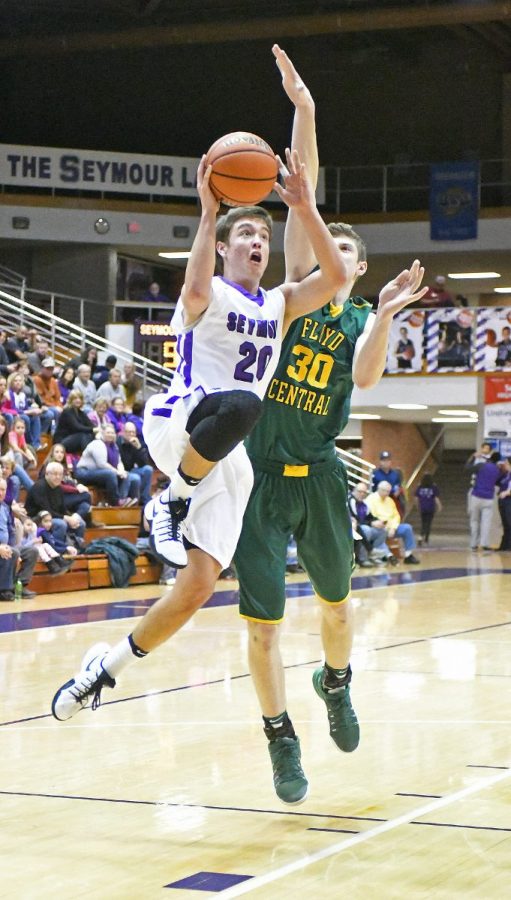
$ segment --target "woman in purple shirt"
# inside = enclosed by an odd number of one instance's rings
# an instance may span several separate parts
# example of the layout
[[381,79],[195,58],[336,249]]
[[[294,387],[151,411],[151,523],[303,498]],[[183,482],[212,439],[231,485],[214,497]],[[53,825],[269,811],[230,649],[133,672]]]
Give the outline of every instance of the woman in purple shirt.
[[416,503],[421,517],[421,536],[418,543],[428,544],[431,530],[432,523],[435,513],[441,511],[442,505],[439,496],[439,490],[430,473],[425,473],[422,478],[419,487],[415,492]]

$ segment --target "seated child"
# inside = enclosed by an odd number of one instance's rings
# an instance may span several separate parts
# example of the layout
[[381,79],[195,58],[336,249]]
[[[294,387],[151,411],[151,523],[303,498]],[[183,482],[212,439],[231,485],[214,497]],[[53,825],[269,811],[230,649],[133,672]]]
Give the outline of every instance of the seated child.
[[72,556],[76,556],[78,552],[75,546],[71,544],[67,545],[53,534],[53,519],[51,513],[46,510],[42,510],[34,517],[37,524],[37,536],[41,538],[43,542],[48,544],[56,551],[58,555],[66,554]]
[[23,524],[23,538],[21,544],[22,547],[29,546],[36,546],[39,554],[40,559],[44,562],[50,573],[57,575],[68,571],[72,565],[72,560],[65,560],[51,544],[43,541],[36,523],[31,518],[26,518]]

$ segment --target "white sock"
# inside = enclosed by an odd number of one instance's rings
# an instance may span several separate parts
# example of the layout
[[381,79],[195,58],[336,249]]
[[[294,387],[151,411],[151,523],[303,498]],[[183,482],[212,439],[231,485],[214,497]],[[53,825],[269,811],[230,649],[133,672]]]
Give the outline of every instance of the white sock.
[[196,484],[189,484],[182,476],[178,470],[171,478],[171,487],[170,485],[172,499],[189,499],[200,481],[198,479]]
[[103,667],[112,678],[116,678],[125,667],[136,659],[141,657],[134,653],[133,647],[129,636],[124,638],[107,653],[103,661]]

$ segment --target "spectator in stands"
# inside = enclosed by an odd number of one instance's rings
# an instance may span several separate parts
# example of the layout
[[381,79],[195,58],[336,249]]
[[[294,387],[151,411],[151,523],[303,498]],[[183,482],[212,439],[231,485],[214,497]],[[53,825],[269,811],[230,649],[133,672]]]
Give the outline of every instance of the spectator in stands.
[[141,378],[136,373],[134,362],[126,362],[123,368],[123,372],[121,381],[123,386],[127,410],[131,410],[134,402],[143,400],[143,383]]
[[418,543],[428,544],[433,520],[435,513],[441,511],[442,505],[439,496],[439,491],[438,487],[434,482],[431,473],[424,473],[419,486],[415,492],[415,502],[418,508],[421,520],[421,536]]
[[9,430],[12,426],[13,420],[17,413],[15,408],[12,403],[7,386],[7,379],[3,376],[0,375],[0,414],[3,415],[8,424]]
[[161,292],[160,287],[158,283],[154,281],[149,286],[145,293],[143,295],[142,300],[145,302],[170,302],[169,297],[165,294]]
[[109,424],[113,425],[118,436],[122,431],[127,420],[127,416],[124,399],[120,397],[115,397],[106,412],[106,417]]
[[41,447],[41,419],[42,409],[35,401],[28,396],[24,389],[25,383],[25,377],[19,372],[14,372],[9,377],[7,382],[9,395],[12,406],[16,411],[16,415],[25,421],[27,439],[35,451]]
[[78,390],[73,390],[69,393],[66,405],[61,414],[54,436],[54,441],[63,444],[68,453],[81,453],[87,445],[97,435],[97,430],[83,409],[84,402],[82,393]]
[[139,479],[139,495],[140,501],[143,507],[151,499],[151,485],[154,469],[150,464],[148,450],[138,438],[135,424],[131,422],[126,422],[121,435],[117,440],[123,465],[132,476]]
[[43,339],[35,327],[30,327],[32,328],[27,328],[26,337],[26,341],[28,348],[28,352],[33,352],[36,348],[39,341]]
[[18,373],[24,376],[24,380],[23,389],[29,401],[36,404],[40,409],[40,425],[42,434],[52,432],[55,415],[52,409],[45,405],[38,393],[36,386],[32,377],[27,362],[21,362],[18,367]]
[[117,365],[117,357],[114,355],[108,355],[105,360],[105,364],[103,365],[98,364],[96,367],[93,378],[95,384],[97,388],[107,381],[110,373]]
[[455,306],[451,293],[446,288],[446,278],[442,275],[436,275],[434,282],[428,289],[427,293],[420,300],[417,305],[424,308],[450,308]]
[[471,549],[475,551],[480,548],[484,550],[490,550],[490,538],[496,485],[500,478],[502,473],[498,463],[500,459],[499,452],[493,451],[487,461],[470,465],[469,460],[465,465],[475,477],[470,492],[469,513],[471,540]]
[[10,363],[18,363],[22,360],[25,360],[30,350],[29,344],[27,340],[27,335],[28,331],[26,325],[19,325],[16,330],[13,336],[7,338],[4,346]]
[[143,420],[145,403],[139,401],[135,401],[130,412],[127,416],[127,421],[133,423],[136,428],[137,436],[143,445],[145,446],[145,442],[143,436]]
[[387,538],[397,537],[403,539],[405,556],[404,564],[418,564],[419,561],[412,552],[416,547],[415,535],[410,524],[401,522],[401,518],[394,502],[391,497],[392,484],[384,480],[379,482],[376,490],[367,497],[367,504],[373,517],[372,524],[376,527],[385,527]]
[[53,518],[52,532],[62,545],[66,547],[74,547],[83,545],[83,538],[85,531],[85,521],[76,513],[67,514],[65,503],[65,494],[62,488],[62,481],[64,477],[64,468],[59,462],[51,462],[47,465],[44,477],[37,480],[33,486],[27,493],[25,505],[29,517],[34,519],[43,510],[50,512]]
[[107,425],[112,424],[107,415],[109,407],[107,400],[101,397],[96,399],[93,410],[88,413],[88,417],[96,429],[98,434]]
[[87,365],[91,371],[89,377],[92,378],[95,373],[97,365],[97,349],[94,347],[87,347],[80,354],[70,359],[69,364],[74,368],[76,373],[81,365]]
[[61,401],[60,388],[57,380],[54,375],[55,366],[56,366],[55,360],[50,357],[45,357],[42,361],[39,373],[34,375],[33,379],[34,385],[43,404],[51,413],[54,426],[52,430],[54,431],[63,408]]
[[[0,478],[0,601],[14,601],[14,582],[19,579],[22,584],[22,597],[30,598],[35,596],[35,592],[29,590],[28,586],[38,559],[38,553],[34,548],[18,546],[18,540],[12,512],[5,500],[7,485],[5,479]],[[18,572],[16,571],[19,559],[21,562],[21,566]]]
[[[353,489],[348,499],[348,505],[354,529],[361,535],[361,541],[355,542],[355,554],[360,565],[364,566],[364,560],[378,557],[381,561],[397,562],[386,543],[387,534],[383,523],[374,524],[375,520],[369,509],[367,499],[369,491],[367,486],[364,482],[360,482]],[[367,553],[361,552],[363,547]]]
[[45,339],[40,338],[37,343],[35,351],[28,353],[26,361],[32,374],[39,374],[43,360],[50,357],[50,348],[48,343]]
[[59,555],[76,556],[79,549],[83,549],[84,542],[82,537],[79,540],[79,548],[72,542],[75,536],[71,531],[63,536],[57,525],[55,518],[46,510],[42,510],[36,515],[37,532],[44,542],[49,544]]
[[54,443],[39,472],[39,478],[43,478],[45,474],[47,465],[51,462],[57,462],[62,465],[64,473],[61,485],[65,495],[64,500],[64,505],[68,513],[77,512],[87,523],[89,522],[91,505],[92,501],[86,486],[78,482],[74,475],[74,471],[64,445],[59,443]]
[[75,476],[82,484],[98,486],[105,491],[108,505],[115,506],[131,506],[137,504],[140,485],[140,480],[135,478],[125,470],[116,441],[116,433],[113,426],[109,425],[92,441],[85,448],[75,468]]
[[76,377],[76,373],[73,367],[67,364],[63,369],[58,380],[62,407],[66,404],[69,393],[73,388],[73,384]]
[[13,475],[18,481],[18,497],[19,495],[19,487],[22,486],[27,490],[32,486],[33,482],[26,472],[22,464],[17,463],[15,459],[15,454],[9,436],[10,429],[6,418],[0,414],[0,455],[2,459],[8,458],[13,462],[14,466]]
[[[18,363],[10,361],[5,348],[4,342],[0,341],[0,374],[6,378],[10,374],[17,369]],[[6,334],[5,332],[0,332],[1,333]]]
[[[44,563],[51,574],[57,575],[62,574],[69,570],[72,565],[72,561],[64,559],[62,555],[50,543],[45,542],[41,533],[44,529],[44,515],[39,514],[39,519],[41,522],[41,526],[40,530],[35,522],[31,518],[26,518],[23,524],[23,528],[24,536],[21,542],[21,548],[28,547],[34,547],[37,551],[39,559]],[[51,519],[50,513],[46,513],[47,516]]]
[[402,475],[401,470],[392,467],[392,457],[390,451],[381,451],[379,458],[379,466],[373,470],[372,477],[372,490],[376,491],[381,481],[388,481],[391,485],[391,497],[395,502],[401,517],[404,512],[404,490],[402,486]]
[[97,396],[106,399],[110,407],[115,398],[121,398],[124,402],[124,391],[121,382],[122,372],[117,368],[113,368],[110,372],[108,378],[98,389]]
[[28,468],[37,465],[37,458],[34,451],[27,441],[26,436],[26,427],[24,419],[20,416],[16,416],[13,421],[12,429],[9,432],[9,441],[12,452],[13,451],[16,464],[24,468]]
[[73,386],[74,391],[79,390],[83,398],[83,410],[86,414],[91,410],[96,399],[97,393],[96,387],[91,379],[91,369],[89,365],[83,363],[78,366],[77,373]]

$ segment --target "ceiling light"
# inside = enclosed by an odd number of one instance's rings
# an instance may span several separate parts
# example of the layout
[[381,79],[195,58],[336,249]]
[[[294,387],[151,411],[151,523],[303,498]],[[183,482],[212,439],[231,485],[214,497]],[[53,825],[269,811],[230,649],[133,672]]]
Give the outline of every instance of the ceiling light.
[[477,420],[475,418],[459,417],[451,417],[447,418],[443,417],[433,417],[430,421],[434,423],[451,424],[456,423],[477,424]]
[[443,415],[450,416],[454,415],[457,416],[478,417],[478,412],[464,409],[439,409],[438,413]]
[[172,259],[186,259],[190,258],[191,251],[178,250],[180,251],[164,252],[159,252],[158,255],[163,258]]
[[497,278],[501,277],[500,273],[489,271],[485,272],[472,272],[452,273],[448,273],[448,277],[451,279],[480,279]]
[[507,287],[504,287],[494,288],[494,292],[501,293],[511,293],[511,286]]
[[387,405],[389,409],[402,410],[423,410],[428,408],[428,406],[423,404],[411,403],[396,403],[392,404]]
[[356,420],[374,420],[381,419],[381,416],[377,414],[365,413],[350,413],[349,418]]

